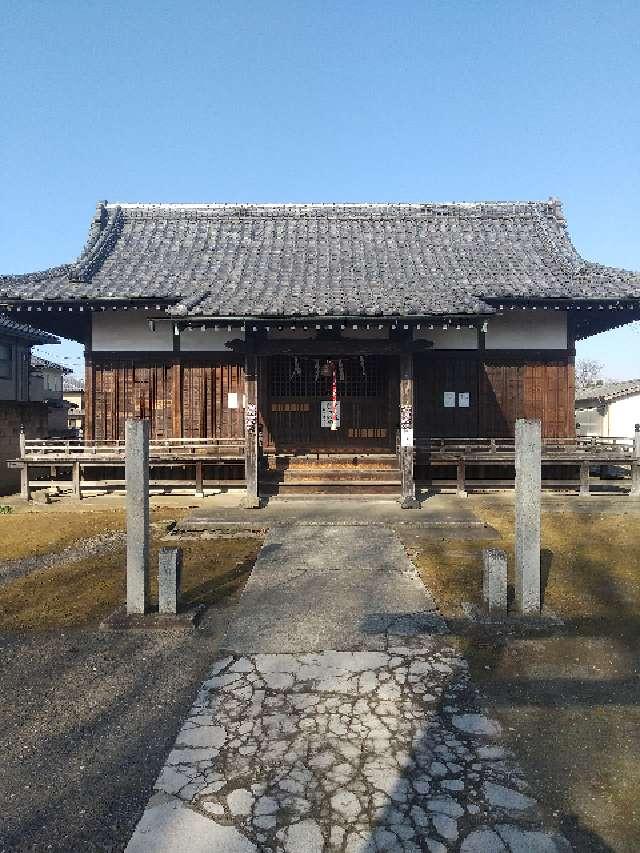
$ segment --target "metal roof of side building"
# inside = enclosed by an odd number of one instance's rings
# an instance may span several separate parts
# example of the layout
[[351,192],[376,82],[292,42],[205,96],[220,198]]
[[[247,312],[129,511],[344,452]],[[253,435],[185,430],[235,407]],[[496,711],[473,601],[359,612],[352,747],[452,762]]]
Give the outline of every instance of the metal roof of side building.
[[0,277],[0,300],[9,304],[22,301],[119,300],[154,299],[170,305],[173,315],[235,318],[250,317],[437,315],[494,313],[496,300],[595,300],[640,298],[640,274],[585,261],[572,244],[559,200],[540,202],[513,202],[378,204],[98,204],[85,247],[75,262],[40,272]]

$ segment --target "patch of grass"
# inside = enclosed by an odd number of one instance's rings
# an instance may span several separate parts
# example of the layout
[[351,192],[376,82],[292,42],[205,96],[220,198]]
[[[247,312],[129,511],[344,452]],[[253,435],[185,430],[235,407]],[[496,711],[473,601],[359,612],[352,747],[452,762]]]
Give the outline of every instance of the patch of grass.
[[[73,511],[30,511],[9,515],[0,516],[0,562],[59,551],[71,544],[100,534],[125,530],[125,514],[122,508],[108,509]],[[151,521],[169,521],[177,518],[189,511],[169,507],[154,509],[151,515]]]
[[[640,649],[640,527],[636,516],[545,511],[542,516],[542,577],[545,607],[565,621],[563,629],[535,637],[522,632],[490,631],[476,627],[462,631],[457,640],[470,665],[474,678],[480,681],[543,805],[549,814],[556,814],[577,851],[640,851],[640,808],[637,792],[640,787],[640,705],[639,657]],[[499,509],[488,500],[478,509],[481,517],[499,532],[498,541],[420,540],[414,561],[444,614],[456,626],[463,600],[480,604],[482,579],[481,548],[502,547],[508,554],[510,580],[513,584],[514,551],[513,508]]]
[[[76,562],[67,562],[41,572],[32,573],[0,588],[0,631],[41,631],[93,626],[124,602],[126,596],[125,551],[123,547],[102,556],[89,558]],[[191,540],[179,543],[183,551],[182,593],[181,606],[185,608],[198,604],[213,604],[241,590],[250,572],[260,546],[257,539],[230,538],[222,540]],[[153,538],[150,550],[151,601],[157,603],[157,577],[158,551],[162,544],[159,536]]]

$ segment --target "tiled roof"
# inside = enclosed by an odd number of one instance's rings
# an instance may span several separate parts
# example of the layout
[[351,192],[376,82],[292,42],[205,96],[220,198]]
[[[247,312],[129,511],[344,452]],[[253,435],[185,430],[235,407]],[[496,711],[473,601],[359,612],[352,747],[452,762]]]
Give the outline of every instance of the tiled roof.
[[46,369],[57,370],[65,373],[72,373],[71,369],[59,364],[40,357],[32,353],[31,358],[31,367],[36,369]]
[[172,301],[175,314],[235,317],[259,316],[362,315],[489,313],[493,310],[486,300],[558,298],[591,299],[640,298],[640,275],[583,261],[571,243],[559,201],[546,202],[429,204],[212,204],[206,205],[99,204],[85,249],[75,263],[32,274],[0,277],[0,300],[153,299]]
[[32,344],[38,344],[59,343],[59,339],[49,333],[37,329],[27,324],[18,322],[4,315],[0,315],[0,335],[9,335],[13,337],[24,339]]
[[613,382],[606,382],[584,387],[576,390],[576,403],[584,401],[597,400],[608,401],[635,394],[640,394],[640,379],[634,379],[632,380],[624,380]]

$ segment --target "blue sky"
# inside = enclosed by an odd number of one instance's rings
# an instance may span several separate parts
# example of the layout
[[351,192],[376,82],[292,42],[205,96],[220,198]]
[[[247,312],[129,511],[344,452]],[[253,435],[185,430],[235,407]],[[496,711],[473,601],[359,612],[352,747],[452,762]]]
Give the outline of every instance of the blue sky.
[[[637,1],[435,2],[335,0],[194,2],[62,0],[38,2],[3,0],[0,39],[0,271],[9,273],[37,269],[72,259],[80,251],[96,201],[386,201],[562,198],[575,246],[588,259],[640,270],[640,5]],[[640,375],[640,331],[630,326],[579,345],[578,356],[599,358],[613,378]],[[65,344],[64,355],[78,359],[78,349]]]

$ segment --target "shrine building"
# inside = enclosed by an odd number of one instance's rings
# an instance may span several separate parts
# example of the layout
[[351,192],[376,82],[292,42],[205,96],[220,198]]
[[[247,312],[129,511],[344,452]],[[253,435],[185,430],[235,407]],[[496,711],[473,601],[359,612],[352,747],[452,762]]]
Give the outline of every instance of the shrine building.
[[372,487],[395,483],[405,465],[402,498],[411,502],[415,447],[435,439],[510,439],[517,417],[539,418],[545,439],[571,439],[575,434],[574,358],[576,341],[640,318],[640,274],[583,260],[572,244],[558,200],[519,203],[303,204],[97,204],[86,244],[74,262],[42,271],[0,277],[0,311],[44,330],[85,344],[85,442],[122,441],[127,418],[148,418],[152,442],[173,439],[235,440],[244,449],[247,490],[254,495],[285,485],[297,460],[309,460],[301,480],[359,490],[356,473],[322,479],[320,468],[331,470],[331,460],[352,460],[351,472],[367,470]]

